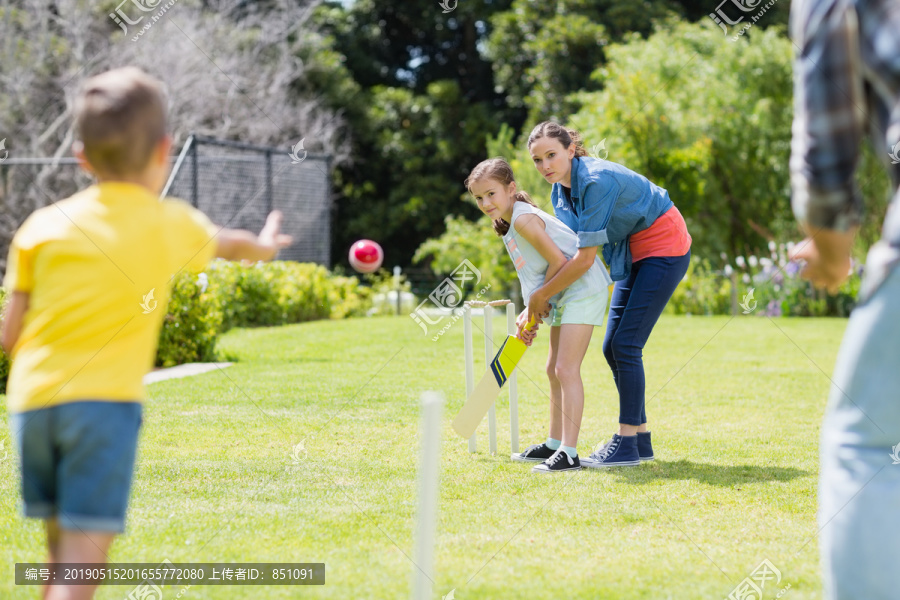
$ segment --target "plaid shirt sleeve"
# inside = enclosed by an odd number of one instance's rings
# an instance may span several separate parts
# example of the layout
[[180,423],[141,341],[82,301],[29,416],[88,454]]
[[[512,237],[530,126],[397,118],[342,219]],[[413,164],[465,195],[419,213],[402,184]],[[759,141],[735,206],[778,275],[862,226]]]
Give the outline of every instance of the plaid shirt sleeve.
[[792,208],[797,219],[814,227],[845,231],[859,224],[862,211],[862,198],[854,180],[861,139],[864,133],[866,117],[856,11],[848,0],[796,0],[792,8],[791,27],[796,50],[794,70],[794,113],[791,155]]

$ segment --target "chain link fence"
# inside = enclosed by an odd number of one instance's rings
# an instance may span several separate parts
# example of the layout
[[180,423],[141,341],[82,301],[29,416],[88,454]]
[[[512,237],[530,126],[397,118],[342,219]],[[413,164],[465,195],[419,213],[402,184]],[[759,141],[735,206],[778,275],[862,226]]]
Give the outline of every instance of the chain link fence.
[[[191,135],[174,163],[165,193],[189,202],[209,216],[217,225],[259,232],[269,211],[277,209],[284,213],[283,232],[293,236],[293,244],[279,253],[279,259],[321,264],[330,268],[331,212],[330,156],[307,154],[301,147],[294,150],[246,144]],[[0,161],[0,271],[5,272],[9,245],[16,230],[33,211],[65,198],[90,185],[93,180],[80,169],[75,158],[10,158]]]

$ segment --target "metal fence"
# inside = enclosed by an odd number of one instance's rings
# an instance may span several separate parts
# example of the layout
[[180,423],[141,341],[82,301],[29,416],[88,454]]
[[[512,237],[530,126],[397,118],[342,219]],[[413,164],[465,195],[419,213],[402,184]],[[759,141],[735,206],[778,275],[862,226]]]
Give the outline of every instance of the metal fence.
[[[246,144],[191,135],[176,160],[173,156],[174,167],[166,190],[167,195],[186,200],[209,216],[213,222],[226,227],[259,231],[269,211],[279,209],[284,214],[283,231],[293,237],[295,243],[279,252],[279,259],[318,263],[330,268],[331,211],[330,156],[307,154],[301,150],[292,154],[288,149]],[[79,167],[75,158],[10,158],[0,161],[0,271],[4,272],[9,245],[16,230],[32,211],[69,196],[90,185],[92,181]]]
[[302,150],[293,154],[287,149],[260,146],[190,135],[178,158],[166,189],[168,195],[188,200],[216,223],[227,227],[260,231],[270,210],[278,209],[284,214],[283,231],[293,237],[294,243],[279,254],[279,259],[318,263],[330,267],[331,215],[330,156],[312,155]]

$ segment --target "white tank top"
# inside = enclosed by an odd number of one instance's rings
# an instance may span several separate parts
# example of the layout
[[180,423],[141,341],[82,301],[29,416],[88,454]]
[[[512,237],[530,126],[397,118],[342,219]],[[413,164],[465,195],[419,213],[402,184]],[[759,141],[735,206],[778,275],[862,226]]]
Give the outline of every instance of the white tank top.
[[[513,213],[509,230],[503,237],[504,243],[516,269],[521,286],[523,299],[526,306],[532,293],[543,285],[546,272],[549,264],[543,257],[513,226],[517,218],[526,214],[536,214],[544,221],[545,231],[568,259],[572,258],[577,250],[577,238],[575,233],[558,219],[534,206],[525,202],[514,202]],[[550,303],[558,306],[596,294],[606,289],[613,282],[600,260],[599,252],[594,262],[585,274],[570,286],[550,299]]]

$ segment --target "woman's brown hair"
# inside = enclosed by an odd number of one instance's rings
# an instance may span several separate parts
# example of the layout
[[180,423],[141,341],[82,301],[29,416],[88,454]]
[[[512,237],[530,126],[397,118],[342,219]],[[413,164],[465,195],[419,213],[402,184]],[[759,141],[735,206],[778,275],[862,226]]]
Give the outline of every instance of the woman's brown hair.
[[582,138],[579,132],[573,129],[567,128],[555,122],[549,121],[545,121],[535,126],[530,135],[527,142],[527,147],[530,148],[535,141],[541,138],[546,137],[557,138],[566,150],[573,144],[575,145],[575,157],[579,157],[588,156],[588,152],[584,146]]
[[[471,186],[477,181],[485,179],[498,181],[506,187],[515,182],[513,171],[508,162],[502,156],[485,160],[478,164],[471,172],[465,181],[466,188],[471,192]],[[492,223],[494,229],[498,236],[504,236],[509,230],[510,224],[502,219],[495,219]],[[525,191],[516,191],[513,197],[516,202],[523,202],[537,206]]]

